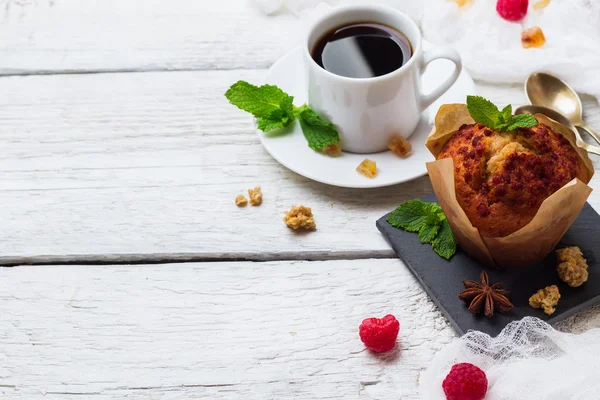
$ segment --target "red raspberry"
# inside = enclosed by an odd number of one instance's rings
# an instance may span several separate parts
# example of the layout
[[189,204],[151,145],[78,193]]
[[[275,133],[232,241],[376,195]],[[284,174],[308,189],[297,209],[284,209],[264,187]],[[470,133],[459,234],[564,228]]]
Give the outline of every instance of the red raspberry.
[[506,20],[515,22],[522,20],[525,16],[527,12],[528,6],[528,0],[498,0],[496,7],[496,9],[500,16]]
[[481,369],[474,365],[469,363],[460,363],[454,365],[442,384],[443,389],[447,400],[483,400],[486,394],[488,386],[488,382],[485,374]]
[[400,327],[398,320],[392,315],[387,315],[381,319],[377,318],[368,318],[363,320],[359,328],[359,334],[362,341],[368,349],[374,352],[380,353],[389,351],[395,346]]

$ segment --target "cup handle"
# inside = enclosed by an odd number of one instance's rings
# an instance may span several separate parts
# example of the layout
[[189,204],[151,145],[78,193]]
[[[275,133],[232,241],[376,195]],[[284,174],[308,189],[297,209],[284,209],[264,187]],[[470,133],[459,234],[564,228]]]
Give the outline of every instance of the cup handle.
[[462,63],[460,55],[455,49],[447,47],[442,48],[436,48],[424,53],[421,66],[421,72],[426,68],[428,64],[437,59],[447,59],[451,61],[455,64],[455,69],[451,76],[438,87],[428,94],[421,93],[420,100],[420,107],[422,112],[428,107],[449,89],[457,80],[462,70]]

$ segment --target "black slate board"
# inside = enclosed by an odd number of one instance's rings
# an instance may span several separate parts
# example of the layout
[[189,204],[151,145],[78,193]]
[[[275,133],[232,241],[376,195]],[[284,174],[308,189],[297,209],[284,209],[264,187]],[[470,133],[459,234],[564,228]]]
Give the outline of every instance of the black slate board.
[[[577,288],[571,288],[559,279],[556,270],[556,257],[554,251],[542,262],[521,271],[501,271],[483,267],[475,260],[471,258],[461,249],[448,261],[440,257],[434,252],[429,244],[421,244],[416,234],[392,227],[386,222],[387,215],[377,221],[376,226],[386,238],[396,253],[400,257],[459,334],[463,334],[469,330],[477,330],[495,336],[510,322],[528,316],[535,316],[551,324],[564,319],[586,308],[600,303],[600,273],[596,253],[600,252],[600,216],[587,202],[579,216],[559,243],[558,248],[569,246],[579,246],[588,262],[589,270],[589,281]],[[462,301],[458,300],[458,293],[463,290],[462,280],[469,279],[477,281],[482,270],[487,270],[491,283],[502,282],[504,287],[512,292],[509,297],[515,306],[508,314],[496,314],[490,320],[482,315],[471,315]],[[540,289],[553,284],[557,285],[562,296],[553,315],[548,317],[542,310],[531,308],[528,303],[529,297]],[[422,199],[428,202],[437,202],[435,195],[431,194]]]

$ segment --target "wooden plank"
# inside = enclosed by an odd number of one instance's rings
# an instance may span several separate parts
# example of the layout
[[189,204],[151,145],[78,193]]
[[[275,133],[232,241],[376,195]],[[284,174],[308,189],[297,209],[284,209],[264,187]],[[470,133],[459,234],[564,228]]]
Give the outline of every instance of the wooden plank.
[[[398,260],[362,260],[356,261],[246,263],[201,263],[169,265],[108,266],[43,266],[0,269],[0,314],[3,321],[0,337],[0,393],[6,398],[49,399],[91,398],[176,399],[255,399],[290,398],[313,400],[322,399],[417,399],[418,374],[427,366],[434,354],[454,337],[453,330]],[[400,349],[386,356],[377,356],[366,352],[358,336],[358,326],[363,318],[393,313],[401,322]]]
[[[122,266],[43,266],[0,269],[0,318],[3,322],[0,337],[0,394],[7,399],[171,399],[267,399],[290,398],[311,400],[326,399],[418,399],[419,375],[430,363],[434,355],[455,337],[454,332],[405,267],[398,260],[324,261],[323,262],[211,263]],[[398,350],[381,357],[365,351],[356,331],[363,318],[393,313],[401,322]],[[561,323],[559,329],[577,331],[600,326],[599,309],[593,309]]]
[[0,75],[13,74],[72,73],[108,71],[191,70],[247,68],[266,68],[289,50],[292,42],[297,44],[300,36],[299,19],[287,14],[271,19],[248,7],[246,0],[202,1],[190,0],[40,0],[30,1],[0,0]]
[[[6,78],[0,80],[0,88],[5,92],[0,109],[2,154],[0,160],[0,198],[5,206],[0,212],[11,233],[0,245],[2,256],[24,256],[77,254],[100,255],[118,253],[200,253],[207,257],[221,257],[223,253],[238,257],[261,253],[263,257],[294,257],[292,253],[312,253],[316,257],[354,253],[376,249],[380,256],[393,254],[374,227],[375,219],[404,199],[425,194],[431,189],[426,178],[396,188],[364,191],[337,189],[308,181],[280,166],[263,150],[253,130],[251,118],[228,104],[222,95],[228,85],[239,78],[259,81],[265,71],[230,72],[125,74]],[[282,221],[283,212],[298,202],[314,207],[319,230],[309,235],[297,235],[287,229]],[[239,209],[232,204],[235,196],[256,185],[263,186],[264,202],[262,207]]]
[[[282,167],[262,149],[249,116],[228,104],[222,93],[238,78],[258,82],[264,77],[264,70],[230,71],[4,77],[0,79],[0,190],[0,219],[4,223],[0,251],[3,263],[89,261],[120,262],[225,258],[232,259],[311,259],[393,257],[391,249],[375,228],[375,221],[402,201],[422,196],[432,191],[427,177],[390,188],[362,190],[336,188],[309,181]],[[282,222],[283,212],[298,203],[313,207],[319,230],[308,234],[297,234],[288,230]],[[523,101],[520,88],[479,86],[480,92],[499,103]],[[257,184],[263,187],[264,203],[259,207],[236,208],[233,202],[236,195]],[[586,100],[589,123],[600,125],[600,107]],[[600,198],[595,192],[589,200],[598,209]],[[591,185],[597,189],[598,178]]]

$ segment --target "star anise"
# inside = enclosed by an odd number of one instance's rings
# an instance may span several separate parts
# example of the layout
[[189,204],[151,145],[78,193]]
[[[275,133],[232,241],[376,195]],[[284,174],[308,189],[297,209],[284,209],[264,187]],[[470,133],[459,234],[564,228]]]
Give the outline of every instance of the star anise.
[[496,283],[490,286],[487,273],[484,270],[480,275],[481,283],[469,280],[463,281],[465,289],[459,295],[460,299],[469,305],[468,311],[474,314],[483,312],[486,317],[491,318],[496,310],[502,313],[510,311],[514,306],[506,297],[510,292],[502,289],[502,283]]

